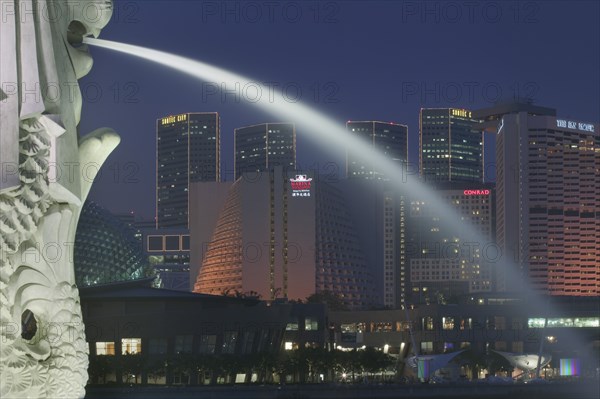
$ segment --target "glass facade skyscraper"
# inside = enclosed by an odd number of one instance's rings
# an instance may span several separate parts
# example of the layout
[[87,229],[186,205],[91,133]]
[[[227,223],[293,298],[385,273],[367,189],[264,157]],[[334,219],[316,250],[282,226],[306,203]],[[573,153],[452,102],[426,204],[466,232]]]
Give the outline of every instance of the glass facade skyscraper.
[[483,182],[483,155],[482,132],[478,129],[479,120],[472,117],[471,111],[463,109],[445,108],[424,108],[420,110],[419,126],[419,151],[421,178],[429,182]]
[[[376,149],[393,161],[398,163],[398,167],[407,160],[408,142],[408,126],[390,122],[368,121],[348,121],[346,127],[348,131],[362,138],[372,145]],[[346,173],[348,178],[372,179],[377,180],[386,180],[385,176],[370,165],[359,155],[348,151],[346,162]]]
[[[348,180],[340,183],[345,195],[349,200],[348,205],[353,208],[352,215],[358,222],[357,234],[365,248],[365,255],[374,275],[377,299],[378,303],[386,307],[394,307],[399,297],[397,282],[404,271],[399,265],[401,254],[398,240],[400,236],[397,230],[399,225],[401,194],[391,189],[389,178],[371,164],[362,155],[349,150],[346,155],[346,173]],[[346,128],[350,134],[357,136],[389,160],[395,163],[398,168],[406,167],[408,148],[408,126],[396,123],[375,121],[347,121]]]
[[265,172],[271,170],[276,166],[280,166],[287,170],[295,170],[296,166],[296,136],[295,125],[292,123],[264,123],[235,129],[234,134],[235,179],[247,172]]
[[220,181],[220,124],[218,112],[208,113],[186,113],[178,115],[164,117],[157,120],[157,161],[156,228],[188,228],[189,200],[189,183],[205,181],[216,182]]

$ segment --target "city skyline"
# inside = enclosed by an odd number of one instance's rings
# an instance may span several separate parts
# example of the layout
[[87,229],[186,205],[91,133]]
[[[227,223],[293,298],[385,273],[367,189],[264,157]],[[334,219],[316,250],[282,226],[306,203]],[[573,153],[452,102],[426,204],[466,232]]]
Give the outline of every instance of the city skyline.
[[[481,119],[477,128],[483,131],[481,137],[490,136],[494,142],[486,144],[483,137],[483,158],[480,163],[483,169],[481,172],[483,181],[479,178],[458,180],[458,183],[470,182],[477,183],[496,183],[496,146],[495,139],[497,124],[503,115],[519,109],[531,109],[544,115],[553,115],[557,120],[557,110],[553,108],[531,104],[526,102],[517,101],[498,104],[492,107],[477,109],[467,112],[473,112],[473,118],[488,117],[488,121]],[[324,173],[329,181],[338,181],[349,177],[346,171],[348,167],[348,155],[345,150],[343,159],[336,163],[329,161],[306,163],[298,162],[294,170]],[[131,214],[135,220],[149,222],[155,220],[158,211],[157,203],[155,201],[149,215],[138,211],[146,207],[138,205],[123,211],[110,209],[114,214]],[[232,147],[219,150],[226,154],[234,154],[231,158],[233,163],[230,169],[220,167],[219,181],[232,182],[236,180],[235,173],[235,147],[232,143]],[[415,151],[407,162],[405,173],[418,175],[422,173],[419,151]],[[137,168],[132,169],[130,164],[125,164],[124,170],[120,171],[111,169],[107,174],[116,179],[123,173],[122,180],[126,181],[137,173]],[[275,125],[283,124],[279,122],[265,122],[254,125],[234,129],[234,133],[237,129],[245,129],[249,127]],[[401,127],[407,126],[394,122],[372,122],[384,125],[395,125]],[[422,176],[424,182],[436,184],[447,182],[447,180],[435,182],[435,179],[427,179]],[[577,120],[581,123],[589,125],[598,125],[598,121]],[[298,158],[295,143],[296,130],[294,127],[294,159]],[[185,114],[218,114],[218,112],[191,112]],[[353,123],[365,123],[367,122],[347,121],[346,125]],[[304,153],[300,153],[300,158],[307,155]],[[494,179],[488,178],[492,172]],[[159,160],[155,159],[155,168]],[[171,115],[167,117],[176,117],[176,115]],[[100,173],[100,180],[104,175]],[[492,114],[499,110],[497,115]],[[420,136],[417,132],[417,141]],[[258,168],[256,172],[263,171]],[[92,197],[95,201],[102,202]],[[450,111],[453,108],[445,108]],[[490,154],[490,148],[494,149]],[[492,157],[494,161],[488,161]],[[158,179],[155,174],[154,179]]]
[[[433,126],[429,130],[423,125],[420,131],[435,130],[435,135],[427,131],[428,139],[423,138],[422,154],[442,152],[442,162],[433,162],[434,167],[420,170],[423,182],[434,180],[436,189],[431,195],[438,195],[458,211],[464,220],[471,220],[476,225],[483,224],[482,237],[495,242],[495,214],[500,216],[499,243],[506,260],[518,253],[517,265],[521,265],[523,276],[536,282],[536,288],[557,294],[590,295],[597,293],[596,262],[593,246],[595,191],[594,167],[597,162],[597,125],[557,118],[555,109],[532,106],[525,102],[474,111],[461,109],[429,109],[421,111],[421,117]],[[383,303],[387,306],[399,306],[404,297],[432,299],[439,295],[445,297],[474,292],[513,291],[516,287],[507,287],[502,267],[492,269],[490,260],[476,249],[474,253],[463,254],[465,226],[440,220],[447,217],[430,208],[430,197],[420,197],[394,188],[370,205],[363,204],[360,213],[374,207],[376,220],[359,227],[379,234],[378,229],[385,231],[382,240],[391,246],[377,249],[369,245],[369,267],[383,287]],[[218,246],[216,252],[204,255],[219,261],[210,265],[213,283],[208,290],[198,283],[193,290],[214,294],[230,290],[259,292],[266,297],[268,292],[242,281],[223,283],[223,271],[241,267],[230,262],[231,254],[222,258],[221,251],[226,247],[233,252],[241,250],[231,232],[241,233],[245,225],[241,224],[239,195],[234,189],[222,206],[212,194],[218,187],[205,186],[202,200],[194,199],[197,224],[212,230],[207,220],[223,208],[228,218],[216,222],[223,229],[201,234],[202,240],[194,239],[195,246]],[[235,153],[237,162],[244,161],[244,154],[256,154],[248,165],[239,168],[250,175],[241,176],[230,184],[260,191],[265,179],[264,172],[273,171],[268,162],[270,143],[269,132],[282,124],[264,124],[236,129],[237,139],[248,143]],[[370,121],[355,122],[347,121],[346,128],[350,133],[363,136],[393,161],[398,156],[389,145],[405,148],[406,126]],[[479,139],[485,130],[499,136],[497,157],[499,166],[500,196],[499,207],[494,207],[495,186],[482,184],[483,143]],[[562,141],[570,139],[573,149],[565,159],[583,167],[581,181],[566,184],[557,176],[552,177],[553,185],[545,195],[538,177],[546,173],[555,173],[559,164]],[[533,141],[516,127],[528,124],[529,120],[513,122],[511,118],[543,118],[544,123],[533,128]],[[473,155],[450,180],[448,164],[464,154]],[[348,180],[383,181],[372,172],[354,173]],[[255,218],[266,200],[244,200],[244,209],[252,209]],[[371,195],[379,190],[375,185],[346,192],[346,199],[361,201],[354,192],[366,190]],[[439,245],[454,245],[456,257],[440,256]],[[203,254],[193,262],[191,284],[196,270],[204,271],[205,264]],[[547,149],[553,161],[547,166],[541,164],[540,152]],[[527,249],[514,250],[515,244],[506,245],[507,237],[520,243],[526,249],[532,241],[532,253]],[[281,165],[286,173],[290,173],[296,153]],[[570,223],[561,234],[557,210]],[[532,225],[525,229],[520,221],[531,213],[537,214],[527,221]],[[283,220],[287,227],[287,195],[284,195]],[[555,193],[562,187],[567,191],[580,190],[577,195]],[[294,143],[293,125],[289,126],[288,143]],[[563,273],[558,253],[564,253],[563,266],[571,269]],[[463,144],[468,134],[476,139],[467,146]],[[274,140],[274,144],[287,148],[295,147],[283,145],[287,141]],[[565,197],[570,203],[563,209],[558,205]],[[580,137],[568,131],[552,135],[566,129],[580,131]],[[539,147],[546,139],[553,143],[551,147]],[[536,204],[528,204],[530,188]],[[412,250],[404,252],[395,247],[406,248],[409,243]],[[560,263],[544,265],[546,258]],[[286,282],[280,292],[287,298]],[[272,208],[270,218],[281,213]],[[402,126],[395,136],[390,129]],[[580,194],[584,196],[582,204],[576,203]],[[376,142],[378,137],[384,137],[383,145]],[[543,211],[526,209],[534,205]],[[530,228],[534,237],[525,236]],[[436,137],[441,138],[442,145],[436,144]],[[580,238],[581,245],[570,244]],[[354,169],[369,171],[369,166]],[[267,217],[254,222],[266,223]],[[450,138],[459,138],[458,146]],[[234,254],[234,260],[246,258]],[[572,262],[583,262],[587,264],[578,266]],[[394,221],[397,210],[401,218]],[[407,218],[401,214],[408,208]],[[521,152],[528,147],[529,155]],[[573,255],[576,246],[579,256]],[[511,171],[520,171],[517,177]],[[249,235],[257,240],[255,232]]]
[[[260,20],[249,20],[242,10],[225,15],[210,13],[200,2],[187,5],[189,12],[182,13],[181,3],[158,2],[138,3],[129,10],[124,3],[116,3],[115,23],[108,24],[101,37],[145,45],[240,70],[239,59],[245,55],[244,73],[261,83],[272,82],[274,88],[287,90],[289,100],[317,106],[343,124],[346,120],[372,120],[395,121],[409,126],[409,161],[415,163],[418,156],[418,111],[423,107],[484,108],[517,97],[532,97],[535,104],[556,107],[561,117],[592,122],[600,120],[598,95],[600,62],[597,53],[589,50],[598,47],[598,26],[592,20],[598,13],[598,4],[586,2],[559,2],[539,3],[536,10],[505,8],[501,17],[493,20],[476,11],[471,22],[465,9],[461,21],[449,21],[442,12],[424,17],[417,11],[410,12],[404,4],[348,2],[323,5],[317,18],[308,5],[302,7],[302,17],[292,21],[278,13],[269,22],[265,9]],[[92,198],[112,211],[127,212],[140,205],[138,212],[146,218],[152,218],[154,205],[145,201],[153,192],[154,149],[147,139],[153,135],[153,121],[163,115],[194,111],[219,112],[222,119],[223,149],[232,146],[234,128],[273,120],[250,107],[253,87],[226,87],[222,93],[220,82],[192,83],[187,77],[153,66],[144,66],[136,59],[92,47],[96,64],[90,75],[82,80],[84,107],[81,130],[88,131],[102,125],[112,126],[124,137],[121,145],[109,159],[92,193]],[[317,165],[341,176],[344,172],[344,152],[340,149],[321,149],[305,139],[302,121],[297,121],[299,165]],[[233,154],[223,152],[223,173],[233,176]],[[377,63],[376,73],[368,73],[371,57],[384,54],[390,62]],[[181,24],[164,26],[169,32],[150,26],[156,21],[171,21],[177,19]],[[117,201],[111,193],[114,189],[126,193],[127,201]],[[305,68],[308,57],[317,57],[319,68]],[[554,27],[566,23],[570,28],[558,32]],[[486,48],[492,48],[501,58],[491,57]],[[201,23],[185,23],[194,14]],[[262,63],[275,50],[281,55]],[[224,38],[220,40],[196,40],[200,37]],[[452,54],[453,62],[439,62]],[[184,35],[182,25],[193,31]],[[118,78],[110,72],[119,69]],[[357,57],[360,50],[367,57]],[[563,72],[577,69],[577,74]],[[566,54],[579,54],[576,59]]]
[[[409,135],[412,130],[405,119],[394,118],[394,122],[374,122],[386,119],[379,117],[366,119],[360,118],[352,118],[347,122],[344,130],[351,134],[346,138],[348,149],[341,140],[329,149],[327,145],[316,149],[316,154],[309,151],[310,145],[304,146],[308,159],[316,159],[317,163],[307,164],[297,163],[296,130],[311,129],[307,136],[315,135],[317,141],[321,125],[332,133],[336,131],[336,113],[332,114],[332,123],[321,120],[314,114],[308,118],[313,121],[303,121],[301,109],[296,103],[287,107],[298,110],[290,115],[282,118],[288,122],[243,123],[241,127],[233,128],[233,152],[229,144],[225,144],[224,151],[229,156],[221,161],[220,152],[221,135],[219,120],[216,124],[216,142],[217,146],[214,169],[215,175],[208,179],[198,179],[198,181],[230,181],[230,173],[234,187],[243,172],[267,172],[271,170],[271,156],[277,158],[273,161],[286,169],[291,167],[300,173],[295,179],[306,178],[301,174],[308,171],[320,178],[324,169],[330,168],[327,178],[336,182],[346,177],[354,177],[360,175],[377,177],[378,172],[369,166],[368,162],[375,164],[379,161],[372,157],[366,162],[354,160],[349,148],[356,152],[358,159],[362,147],[352,147],[352,137],[365,136],[375,149],[379,151],[379,156],[387,158],[393,163],[408,162],[407,168],[401,168],[404,173],[420,175],[422,182],[437,185],[441,182],[470,182],[474,183],[493,182],[496,171],[506,180],[507,170],[496,170],[504,164],[497,162],[495,143],[497,137],[503,138],[499,133],[501,125],[495,133],[493,124],[502,123],[501,115],[514,114],[514,110],[503,113],[499,112],[486,115],[485,109],[506,107],[511,108],[528,107],[535,108],[537,99],[530,93],[515,92],[481,102],[457,98],[450,99],[435,82],[433,90],[426,81],[421,83],[419,98],[416,102],[419,106],[417,160],[413,147],[415,134]],[[190,176],[195,164],[207,161],[199,158],[196,163],[191,161],[192,155],[189,142],[193,134],[188,132],[188,140],[187,151],[171,152],[166,153],[161,148],[160,126],[167,131],[180,122],[179,118],[190,114],[170,114],[174,116],[162,117],[162,125],[157,124],[157,227],[175,227],[174,222],[186,227],[180,222],[188,217],[189,184],[193,181]],[[229,105],[250,104],[260,99],[261,109],[252,116],[264,119],[261,113],[273,113],[268,104],[274,100],[264,101],[261,91],[268,87],[270,99],[276,85],[264,82],[254,84],[241,75],[235,75],[234,79],[214,76],[214,79],[223,79],[228,83],[210,82],[214,75],[189,72],[192,76],[210,80],[200,85],[204,101],[209,93],[220,96],[212,111],[216,115]],[[392,286],[391,279],[402,279],[402,273],[408,273],[412,267],[406,263],[406,258],[400,253],[400,260],[391,260],[389,253],[395,251],[393,243],[395,233],[384,227],[385,242],[390,244],[390,248],[382,248],[390,267],[399,261],[400,269],[395,265],[393,271],[388,268],[385,273],[389,281],[385,283],[388,288]],[[384,91],[369,103],[370,112],[377,113],[385,109],[385,105],[397,103],[398,99],[391,100]],[[342,169],[339,160],[329,161],[324,166],[318,163],[322,158],[324,151],[329,151],[328,155],[334,158],[342,154],[346,155],[345,174]],[[402,81],[401,103],[415,105],[407,100],[409,93],[417,94],[409,81]],[[391,205],[395,200],[386,194],[383,205],[384,215],[382,221],[384,226],[394,222],[385,200]],[[299,98],[291,98],[286,87],[281,96],[284,102],[294,103],[299,102]],[[553,110],[552,116],[556,121],[571,120],[576,118],[561,119],[560,106],[553,105],[559,112]],[[429,106],[429,95],[434,95],[435,99],[434,103],[456,103],[452,106]],[[397,295],[391,289],[383,293],[391,302],[398,303]],[[399,186],[394,188],[398,193],[401,203],[409,193]],[[286,113],[279,110],[280,105],[274,105],[276,121]],[[443,198],[436,198],[433,202],[445,212]],[[160,218],[163,213],[165,218],[172,217],[179,220],[162,224]],[[369,266],[377,270],[381,267],[381,258]],[[436,190],[422,196],[432,199],[439,194]],[[196,201],[192,207],[201,209],[206,204]],[[528,163],[519,165],[519,172],[524,168],[535,167]],[[338,110],[346,114],[349,110],[343,103]],[[427,228],[432,232],[439,227],[434,219],[434,224]],[[161,207],[161,203],[166,203],[172,200],[172,208]],[[180,167],[180,162],[184,163],[187,156],[187,172]],[[584,122],[584,126],[594,126],[594,119]],[[194,68],[203,68],[204,63],[196,62]],[[171,180],[160,181],[166,173]],[[243,113],[236,112],[232,118],[239,118]],[[254,100],[249,93],[250,88],[255,91]],[[491,281],[485,281],[484,285],[491,288]],[[543,72],[539,69],[535,69],[535,76]],[[465,107],[467,102],[474,102],[473,106]],[[178,58],[181,63],[186,64],[186,59]],[[138,202],[138,207],[144,207],[144,202]],[[544,113],[547,108],[537,106]],[[140,55],[130,47],[132,54]],[[459,240],[449,236],[443,239]],[[426,199],[417,197],[416,201],[423,201]],[[470,199],[459,200],[467,204]],[[393,179],[395,184],[400,184],[398,179]],[[456,88],[454,83],[446,86]],[[447,69],[438,69],[439,74]],[[425,202],[417,202],[417,205],[424,205]],[[522,208],[525,204],[519,203],[518,207]],[[183,174],[184,185],[180,183]],[[377,204],[375,208],[380,209],[381,204]],[[476,73],[476,69],[471,69],[472,74]],[[400,236],[405,237],[401,228]],[[400,205],[399,210],[407,209]],[[212,162],[212,156],[206,159]],[[401,292],[407,288],[398,288]],[[258,183],[252,180],[247,183]],[[485,116],[477,118],[477,114]],[[365,100],[362,95],[359,100]],[[164,139],[170,136],[166,133]],[[233,157],[233,162],[227,165]],[[422,291],[429,288],[424,286]],[[243,84],[243,88],[237,87]]]
[[[439,196],[478,229],[483,226],[482,237],[494,242],[496,212],[499,219],[498,244],[509,263],[513,257],[523,276],[534,282],[533,288],[557,295],[594,295],[598,293],[597,258],[593,243],[597,228],[594,218],[598,200],[594,186],[598,186],[598,125],[556,117],[556,110],[521,103],[474,111],[453,109],[434,109],[433,123],[451,134],[453,119],[448,116],[455,111],[467,123],[465,132],[480,137],[481,131],[489,131],[498,137],[499,206],[494,206],[495,187],[481,182],[481,157],[464,171],[474,171],[479,178],[447,181],[444,188],[439,180],[430,195]],[[245,262],[245,244],[237,247],[247,226],[241,222],[241,209],[250,213],[259,230],[251,226],[245,242],[260,239],[257,233],[271,223],[271,236],[262,238],[275,249],[275,215],[282,216],[281,242],[288,242],[288,200],[295,195],[297,181],[322,180],[316,171],[309,179],[294,169],[295,152],[282,156],[283,162],[270,167],[268,160],[272,143],[280,149],[294,149],[294,127],[290,124],[273,123],[235,129],[237,135],[248,142],[236,156],[256,153],[263,162],[250,161],[251,168],[241,167],[245,174],[234,181],[221,184],[217,175],[208,180],[197,179],[201,195],[190,195],[197,232],[191,231],[192,247],[204,251],[192,262],[190,284],[205,272],[205,256],[213,260],[209,288],[197,281],[193,291],[214,294],[235,290],[241,292],[258,292],[264,297],[275,298],[278,290],[283,297],[287,297],[287,256],[277,260],[271,255],[271,285],[269,291],[241,280],[242,265],[231,263],[236,259]],[[518,287],[505,285],[502,267],[492,271],[489,258],[481,255],[479,247],[465,256],[463,234],[469,222],[450,222],[429,204],[431,197],[415,196],[396,187],[384,189],[379,199],[377,186],[354,187],[344,182],[349,189],[340,198],[360,203],[357,215],[373,208],[375,218],[357,228],[372,232],[384,245],[378,249],[369,244],[368,267],[383,287],[383,303],[387,306],[400,306],[404,296],[430,299],[432,295],[452,296],[474,292],[513,292]],[[372,122],[347,122],[346,129],[357,134],[368,133],[376,145],[377,130]],[[190,113],[159,119],[171,130],[179,117],[188,139],[192,136],[187,123]],[[181,162],[175,157],[161,161],[178,176],[180,169],[189,169],[189,162]],[[326,234],[311,242],[302,243],[302,248],[314,248],[330,239]],[[442,243],[455,246],[455,258],[439,253]],[[275,270],[283,265],[277,276],[284,275],[282,287],[274,284]],[[388,184],[385,179],[351,178],[347,181],[370,181]],[[377,201],[368,205],[357,192],[366,193]],[[302,241],[311,235],[317,224],[303,230]],[[232,268],[238,270],[234,279],[222,277]],[[303,288],[293,295],[309,297],[312,292]],[[238,186],[252,194],[241,201]],[[294,292],[302,279],[292,278],[291,288]],[[273,181],[273,167],[278,167],[280,176]],[[341,225],[328,214],[330,226]],[[265,185],[270,186],[271,197],[267,201]],[[281,207],[276,206],[278,195],[283,198]],[[271,144],[269,137],[271,131],[277,135]],[[319,258],[308,255],[309,264]],[[347,216],[339,214],[339,221],[347,220]],[[358,241],[354,248],[364,245],[364,241]],[[478,138],[474,148],[482,148]],[[410,251],[397,251],[410,245]],[[386,123],[383,127],[403,126]],[[563,148],[566,141],[570,142],[568,150]],[[198,236],[198,226],[204,231]],[[185,191],[194,191],[190,185]],[[218,185],[205,185],[211,181]]]
[[0,390],[3,396],[58,398],[142,397],[156,395],[184,398],[219,392],[237,397],[386,397],[409,395],[417,397],[600,397],[600,3],[587,0],[450,2],[439,0],[374,1],[102,0],[1,0],[0,104],[2,173],[0,184],[0,317],[1,321]]

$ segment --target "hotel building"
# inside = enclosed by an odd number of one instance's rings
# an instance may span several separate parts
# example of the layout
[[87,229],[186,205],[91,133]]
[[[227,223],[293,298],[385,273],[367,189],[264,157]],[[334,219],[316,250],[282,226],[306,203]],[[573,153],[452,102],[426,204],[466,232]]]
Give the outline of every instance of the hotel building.
[[522,111],[504,115],[498,122],[497,133],[497,239],[505,257],[506,268],[516,265],[516,272],[508,271],[499,277],[499,289],[510,290],[514,287],[514,281],[522,277],[527,277],[533,289],[553,295],[582,296],[600,296],[600,190],[600,137],[597,124],[577,121],[546,115],[535,115]]
[[[456,220],[435,207],[429,199],[410,196],[404,207],[405,222],[401,228],[404,238],[400,241],[405,248],[404,266],[407,271],[405,284],[410,290],[406,296],[412,302],[443,302],[449,298],[475,293],[491,292],[493,288],[493,268],[497,250],[493,240],[494,227],[494,188],[491,184],[447,183],[438,185],[435,190],[435,195],[455,211],[460,218],[460,225]],[[461,232],[473,225],[482,238],[477,242],[465,239],[469,236]]]
[[195,281],[194,292],[212,294],[222,294],[228,292],[256,292],[264,299],[286,298],[303,300],[313,294],[327,291],[339,296],[346,306],[353,309],[371,306],[374,302],[373,279],[366,262],[342,193],[336,187],[321,181],[315,176],[297,175],[279,166],[270,171],[252,175],[252,179],[243,175],[232,183],[209,184],[203,183],[192,185],[192,197],[196,203],[217,192],[217,198],[192,211],[191,228],[191,256],[192,270],[198,273],[190,278]]

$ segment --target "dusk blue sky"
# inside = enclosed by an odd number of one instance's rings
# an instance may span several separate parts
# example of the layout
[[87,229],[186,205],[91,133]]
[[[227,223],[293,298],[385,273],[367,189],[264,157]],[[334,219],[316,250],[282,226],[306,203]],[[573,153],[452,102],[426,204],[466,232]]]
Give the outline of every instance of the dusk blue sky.
[[[600,122],[600,3],[595,1],[484,1],[480,2],[350,1],[256,1],[116,1],[113,19],[99,38],[143,46],[195,59],[228,69],[263,83],[267,82],[287,89],[291,100],[295,97],[334,118],[342,125],[348,120],[381,120],[408,124],[409,130],[410,162],[417,162],[418,116],[420,107],[452,107],[474,109],[491,106],[498,100],[509,100],[516,96],[533,98],[535,104],[557,108],[559,116],[590,122]],[[113,212],[134,211],[143,218],[153,218],[155,203],[155,122],[161,116],[188,112],[217,111],[221,117],[223,169],[231,171],[233,164],[233,131],[236,127],[277,120],[242,100],[236,103],[234,95],[215,94],[212,86],[167,68],[123,54],[99,48],[89,48],[96,60],[92,72],[81,81],[84,103],[80,133],[85,134],[99,127],[112,127],[122,136],[122,143],[109,158],[92,191],[91,198]],[[308,140],[298,127],[298,162],[302,167],[336,162],[343,177],[343,148],[323,149]]]

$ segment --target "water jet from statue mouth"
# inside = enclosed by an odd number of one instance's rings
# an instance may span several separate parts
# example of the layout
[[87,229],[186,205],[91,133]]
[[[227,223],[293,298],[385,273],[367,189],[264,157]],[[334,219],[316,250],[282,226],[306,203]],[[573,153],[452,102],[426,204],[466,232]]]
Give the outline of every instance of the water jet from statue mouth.
[[67,29],[67,40],[70,45],[75,48],[79,48],[79,47],[83,46],[84,37],[87,35],[87,30],[81,22],[74,20],[69,25]]

